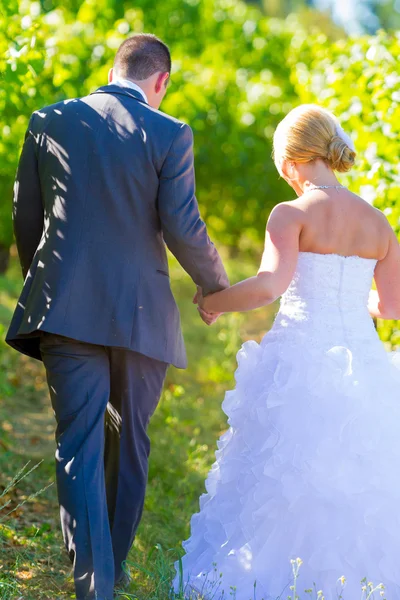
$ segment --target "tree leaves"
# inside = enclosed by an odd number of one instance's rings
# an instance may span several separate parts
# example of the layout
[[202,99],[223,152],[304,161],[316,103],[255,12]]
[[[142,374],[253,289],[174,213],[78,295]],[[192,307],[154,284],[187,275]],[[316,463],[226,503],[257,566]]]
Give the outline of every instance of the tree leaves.
[[289,197],[291,193],[279,179],[271,161],[271,138],[275,125],[295,100],[289,68],[284,59],[291,43],[291,33],[285,23],[263,18],[258,10],[238,0],[204,0],[200,2],[173,0],[155,5],[151,0],[140,0],[133,8],[115,0],[86,0],[77,7],[70,1],[48,12],[37,14],[37,2],[26,2],[22,14],[8,13],[0,24],[0,44],[6,57],[0,65],[4,86],[0,94],[0,129],[6,130],[0,146],[1,175],[0,192],[0,242],[11,244],[11,191],[20,147],[31,111],[64,98],[84,95],[105,82],[116,50],[126,36],[141,30],[152,31],[170,43],[174,62],[171,87],[162,109],[191,124],[195,134],[198,197],[205,216],[222,242],[234,247],[250,247],[261,242],[267,214],[277,200]]
[[268,213],[276,203],[293,197],[293,192],[279,178],[271,158],[272,136],[277,123],[294,106],[303,102],[317,102],[332,109],[355,140],[359,157],[356,170],[342,180],[375,201],[377,206],[386,210],[393,226],[398,227],[400,211],[396,206],[400,177],[396,159],[399,153],[400,106],[398,53],[400,40],[384,33],[327,43],[327,37],[313,26],[313,34],[305,30],[292,14],[288,20],[267,18],[255,7],[236,0],[205,0],[201,2],[173,0],[155,4],[152,0],[139,0],[134,6],[117,0],[67,0],[61,5],[44,4],[51,9],[39,14],[37,2],[25,2],[22,14],[16,14],[8,9],[0,14],[0,67],[3,83],[0,90],[0,242],[11,244],[11,190],[20,147],[30,113],[34,110],[64,98],[84,95],[105,83],[117,46],[129,35],[142,30],[154,32],[170,44],[173,57],[171,86],[161,109],[191,124],[195,135],[197,191],[203,214],[218,240],[234,249],[260,249]]

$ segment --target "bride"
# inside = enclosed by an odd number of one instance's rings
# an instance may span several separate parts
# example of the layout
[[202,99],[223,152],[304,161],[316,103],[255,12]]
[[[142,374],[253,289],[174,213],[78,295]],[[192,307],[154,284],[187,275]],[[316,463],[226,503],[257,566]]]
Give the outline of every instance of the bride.
[[[361,597],[361,585],[375,584],[384,583],[387,600],[400,600],[400,370],[395,366],[396,354],[387,354],[379,340],[370,316],[386,319],[400,319],[400,249],[396,238],[384,215],[340,184],[334,172],[347,172],[355,162],[355,148],[332,114],[315,105],[303,105],[289,113],[277,128],[274,139],[274,158],[279,172],[294,190],[299,199],[277,205],[268,220],[264,255],[258,275],[204,298],[198,293],[199,307],[210,313],[251,310],[269,304],[282,295],[276,322],[260,344],[247,341],[239,352],[235,390],[227,393],[223,406],[230,428],[219,440],[215,462],[206,481],[207,494],[200,496],[200,512],[191,518],[191,536],[184,544],[185,553],[181,564],[176,564],[175,591],[184,588],[186,598],[253,600],[285,599],[292,595],[293,571],[303,559],[297,581],[297,595],[310,598],[305,589],[323,590],[326,599],[356,600]],[[369,292],[374,278],[377,291]]]

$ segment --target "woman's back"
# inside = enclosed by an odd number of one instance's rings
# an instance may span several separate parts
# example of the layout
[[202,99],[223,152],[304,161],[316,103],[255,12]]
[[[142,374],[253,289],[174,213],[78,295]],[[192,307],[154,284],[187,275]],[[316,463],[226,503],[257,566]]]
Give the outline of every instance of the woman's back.
[[334,254],[345,257],[357,257],[376,260],[374,275],[376,290],[371,296],[370,309],[371,315],[376,317],[398,319],[400,315],[400,250],[398,242],[384,214],[345,188],[317,189],[313,187],[299,198],[289,203],[297,212],[300,232],[298,246],[298,251],[320,254]]
[[293,205],[297,206],[301,213],[300,217],[303,222],[299,240],[299,250],[303,252],[314,252],[320,254],[337,254],[343,256],[357,256],[381,260],[387,255],[391,231],[385,216],[358,196],[345,189],[312,189],[297,200],[293,201]]

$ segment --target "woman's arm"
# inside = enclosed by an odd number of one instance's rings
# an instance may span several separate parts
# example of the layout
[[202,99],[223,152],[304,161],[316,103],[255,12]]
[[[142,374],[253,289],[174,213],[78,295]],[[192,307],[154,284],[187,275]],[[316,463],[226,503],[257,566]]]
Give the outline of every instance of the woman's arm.
[[299,248],[299,239],[302,227],[302,212],[290,203],[283,203],[276,206],[271,213],[267,226],[264,251],[260,268],[257,275],[247,279],[226,289],[199,299],[199,306],[208,313],[237,312],[255,309],[271,303],[279,297],[287,288],[293,276],[297,264]]
[[400,320],[400,247],[394,232],[390,229],[390,237],[387,254],[384,259],[378,262],[374,274],[375,283],[377,289],[370,292],[368,307],[370,313],[372,317],[393,320]]

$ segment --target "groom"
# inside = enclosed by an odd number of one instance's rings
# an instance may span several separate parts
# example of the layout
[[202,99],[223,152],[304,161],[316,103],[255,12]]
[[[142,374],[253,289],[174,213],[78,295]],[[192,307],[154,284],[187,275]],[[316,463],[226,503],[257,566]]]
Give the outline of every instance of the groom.
[[[150,445],[146,430],[158,402],[168,366],[186,368],[186,356],[181,334],[179,314],[171,292],[165,243],[205,295],[228,286],[227,277],[219,256],[200,217],[194,193],[193,140],[190,127],[157,110],[165,94],[172,66],[168,47],[153,35],[140,34],[126,40],[118,50],[108,84],[84,98],[63,101],[35,112],[31,117],[15,181],[14,212],[15,235],[25,282],[7,337],[8,343],[24,354],[43,360],[57,423],[56,473],[62,528],[66,546],[73,565],[77,600],[112,600],[114,586],[123,580],[122,562],[126,559],[141,517],[147,478]],[[200,312],[209,325],[216,317]]]

